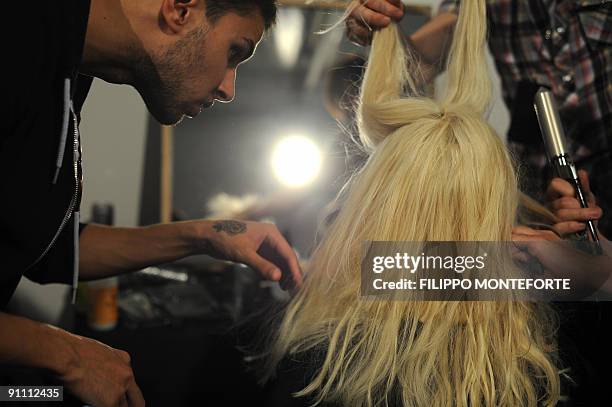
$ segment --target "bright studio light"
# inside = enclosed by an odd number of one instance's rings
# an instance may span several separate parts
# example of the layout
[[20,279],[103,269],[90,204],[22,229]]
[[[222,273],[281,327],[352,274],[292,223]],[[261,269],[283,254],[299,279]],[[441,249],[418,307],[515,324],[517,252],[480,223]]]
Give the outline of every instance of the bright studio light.
[[313,141],[306,137],[295,135],[284,138],[275,146],[272,157],[272,164],[275,174],[279,181],[288,186],[295,187],[306,185],[314,180],[318,174],[321,166],[321,153],[319,149]]
[[298,60],[303,41],[304,21],[304,16],[301,10],[294,8],[289,8],[283,7],[278,9],[277,23],[272,33],[275,46],[281,66],[289,69],[294,67]]

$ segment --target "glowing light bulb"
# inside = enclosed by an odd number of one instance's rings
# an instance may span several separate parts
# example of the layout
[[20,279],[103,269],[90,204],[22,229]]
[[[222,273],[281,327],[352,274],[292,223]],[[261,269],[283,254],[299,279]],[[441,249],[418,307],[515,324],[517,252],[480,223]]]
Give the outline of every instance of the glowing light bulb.
[[285,138],[278,142],[274,149],[272,156],[272,166],[277,179],[282,183],[288,186],[295,187],[303,186],[313,181],[319,173],[321,166],[322,159],[320,150],[312,140],[306,137],[297,135],[293,135]]

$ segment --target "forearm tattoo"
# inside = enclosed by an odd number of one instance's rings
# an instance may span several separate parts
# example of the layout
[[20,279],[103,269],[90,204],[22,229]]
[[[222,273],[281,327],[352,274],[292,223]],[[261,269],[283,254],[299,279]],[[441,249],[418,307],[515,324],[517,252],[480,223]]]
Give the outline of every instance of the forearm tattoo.
[[245,233],[247,229],[246,223],[240,221],[230,220],[223,220],[214,223],[213,228],[216,232],[225,232],[230,235],[235,235]]

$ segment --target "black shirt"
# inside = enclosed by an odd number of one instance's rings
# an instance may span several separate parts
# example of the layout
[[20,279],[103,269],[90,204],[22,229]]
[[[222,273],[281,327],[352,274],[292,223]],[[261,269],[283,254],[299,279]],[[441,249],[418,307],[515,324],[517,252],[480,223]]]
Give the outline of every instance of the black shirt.
[[[316,376],[325,357],[325,349],[317,349],[285,357],[281,362],[277,368],[275,379],[267,385],[266,394],[266,406],[273,407],[307,407],[311,406],[315,403],[316,399],[313,394],[303,397],[295,397],[294,394],[301,391],[311,383]],[[325,402],[318,406],[327,407],[336,407],[339,405]]]
[[[1,93],[6,104],[2,108],[0,139],[0,310],[6,305],[22,275],[41,283],[57,282],[70,284],[73,274],[73,249],[74,217],[70,208],[76,195],[74,155],[75,124],[91,82],[91,78],[79,75],[78,70],[82,55],[89,13],[89,0],[38,1],[27,5],[12,2],[6,3],[4,13],[7,17],[1,26],[5,61],[4,77],[1,81]],[[62,133],[67,134],[67,140],[57,182],[53,181]],[[76,116],[76,120],[64,120],[73,113],[65,114],[71,102]],[[67,105],[64,91],[68,79],[70,99]]]

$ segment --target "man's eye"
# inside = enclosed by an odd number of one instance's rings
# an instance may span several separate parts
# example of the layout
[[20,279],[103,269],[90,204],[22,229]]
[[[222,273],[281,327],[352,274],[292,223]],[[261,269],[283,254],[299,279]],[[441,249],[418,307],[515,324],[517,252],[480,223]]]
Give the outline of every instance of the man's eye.
[[234,66],[238,64],[240,61],[240,50],[235,47],[230,47],[230,49],[228,55],[228,60],[229,64]]

